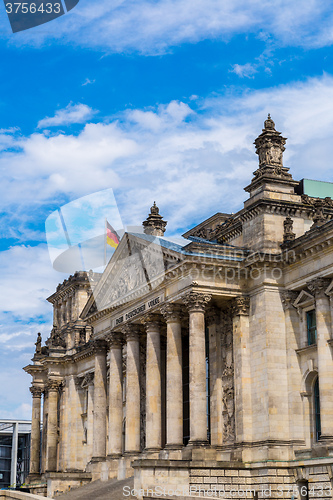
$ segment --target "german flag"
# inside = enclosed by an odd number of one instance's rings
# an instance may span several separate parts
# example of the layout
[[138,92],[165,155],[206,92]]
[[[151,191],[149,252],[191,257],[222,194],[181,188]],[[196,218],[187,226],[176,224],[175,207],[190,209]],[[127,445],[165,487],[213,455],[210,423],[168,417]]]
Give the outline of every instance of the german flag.
[[119,244],[120,238],[115,229],[111,226],[107,220],[106,221],[106,243],[115,248],[117,248],[118,244]]

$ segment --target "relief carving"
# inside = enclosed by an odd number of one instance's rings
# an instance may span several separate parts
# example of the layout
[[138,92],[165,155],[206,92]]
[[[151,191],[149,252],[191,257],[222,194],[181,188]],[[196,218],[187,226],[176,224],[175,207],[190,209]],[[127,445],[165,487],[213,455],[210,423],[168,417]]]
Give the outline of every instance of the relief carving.
[[220,331],[221,335],[222,381],[223,393],[222,398],[223,406],[222,410],[223,424],[223,442],[227,444],[229,443],[233,443],[235,439],[235,417],[234,394],[234,371],[233,348],[233,322],[232,318],[233,312],[233,308],[231,307],[228,309],[221,312],[221,320]]

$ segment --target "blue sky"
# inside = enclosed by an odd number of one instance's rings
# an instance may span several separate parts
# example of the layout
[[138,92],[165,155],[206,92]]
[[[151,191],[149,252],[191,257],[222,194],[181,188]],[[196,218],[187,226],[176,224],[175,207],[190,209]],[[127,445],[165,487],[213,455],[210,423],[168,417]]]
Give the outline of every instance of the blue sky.
[[288,138],[284,161],[296,179],[309,178],[332,181],[333,133],[333,10],[330,1],[302,1],[186,0],[82,0],[69,14],[44,25],[15,35],[11,33],[4,6],[0,3],[0,172],[1,291],[0,336],[0,418],[30,418],[29,378],[21,369],[32,357],[37,332],[41,331],[45,341],[51,328],[52,311],[45,299],[66,276],[52,269],[46,243],[44,220],[55,210],[69,202],[107,188],[112,188],[124,225],[136,225],[146,218],[151,202],[156,201],[168,223],[168,235],[179,234],[217,211],[236,212],[247,197],[243,190],[257,166],[253,143],[270,111],[278,129]]

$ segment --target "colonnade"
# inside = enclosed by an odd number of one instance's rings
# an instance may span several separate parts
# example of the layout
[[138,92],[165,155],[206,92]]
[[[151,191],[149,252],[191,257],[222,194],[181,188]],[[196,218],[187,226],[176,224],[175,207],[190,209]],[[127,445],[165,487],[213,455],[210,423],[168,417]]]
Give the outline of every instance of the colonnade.
[[[162,319],[166,322],[167,333],[166,352],[166,440],[165,449],[181,449],[183,445],[183,412],[181,311],[186,306],[189,316],[190,396],[190,444],[197,445],[207,444],[206,367],[205,338],[205,309],[211,297],[210,295],[192,292],[183,298],[183,303],[167,303],[161,307],[158,313],[148,314],[140,320],[146,331],[146,452],[158,452],[162,447],[162,401],[161,378],[161,331]],[[141,452],[140,443],[140,336],[142,325],[131,323],[123,326],[122,331],[112,331],[102,340],[95,340],[93,344],[95,373],[94,378],[93,444],[93,460],[100,460],[106,457],[115,458],[123,455],[137,455]],[[33,409],[31,455],[31,475],[39,472],[41,405],[41,394],[47,389],[48,420],[47,425],[45,471],[57,471],[57,418],[58,394],[61,380],[49,380],[47,387],[41,388],[33,384],[31,390],[33,397]],[[125,445],[123,450],[123,370],[122,345],[126,341],[126,404]],[[107,360],[109,354],[109,386],[107,391]],[[109,407],[108,422],[108,437],[106,433],[107,406]]]

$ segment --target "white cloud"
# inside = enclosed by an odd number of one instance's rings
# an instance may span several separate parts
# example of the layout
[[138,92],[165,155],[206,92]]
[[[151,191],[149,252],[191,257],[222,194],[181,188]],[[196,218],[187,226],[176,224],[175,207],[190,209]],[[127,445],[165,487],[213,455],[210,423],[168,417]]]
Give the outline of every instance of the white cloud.
[[43,119],[38,122],[38,128],[54,127],[58,126],[74,124],[79,124],[87,122],[97,112],[88,106],[84,104],[74,104],[76,105],[70,103],[67,107],[63,109],[57,110],[53,117],[47,117]]
[[246,77],[247,78],[253,78],[253,76],[257,71],[257,70],[254,65],[250,63],[247,63],[243,65],[235,64],[233,65],[233,69],[229,71],[233,72],[242,78]]
[[[309,0],[305,2],[301,0],[273,0],[269,2],[237,0],[225,0],[221,3],[214,0],[159,0],[152,2],[148,0],[113,1],[103,0],[93,4],[88,0],[81,0],[78,6],[67,15],[48,24],[46,29],[42,26],[16,34],[15,40],[11,35],[10,43],[21,45],[25,43],[38,45],[52,39],[58,39],[60,43],[75,43],[81,46],[95,47],[114,52],[137,52],[147,54],[162,54],[183,43],[195,43],[207,39],[216,39],[229,40],[233,35],[255,33],[264,40],[273,39],[281,45],[316,47],[332,44],[333,36],[331,3],[327,0]],[[4,33],[8,33],[8,21],[4,19],[0,27]]]
[[90,78],[86,78],[86,79],[82,85],[83,86],[84,86],[95,83],[96,80],[95,79],[93,80],[88,79]]
[[320,177],[327,181],[332,178],[331,167],[333,124],[333,79],[326,75],[306,81],[238,94],[218,95],[195,103],[201,107],[196,111],[187,104],[174,101],[156,108],[131,110],[119,115],[110,123],[92,123],[85,125],[77,136],[63,134],[48,136],[38,132],[28,137],[11,138],[18,151],[0,154],[0,168],[4,169],[1,187],[0,208],[14,207],[11,212],[27,214],[26,207],[44,204],[65,194],[71,199],[110,187],[114,189],[124,223],[135,224],[142,219],[151,203],[156,199],[169,222],[169,228],[184,227],[188,220],[197,220],[219,210],[237,210],[246,196],[242,189],[250,180],[257,163],[253,141],[260,132],[268,111],[273,115],[278,129],[289,137],[285,158],[296,178]]

